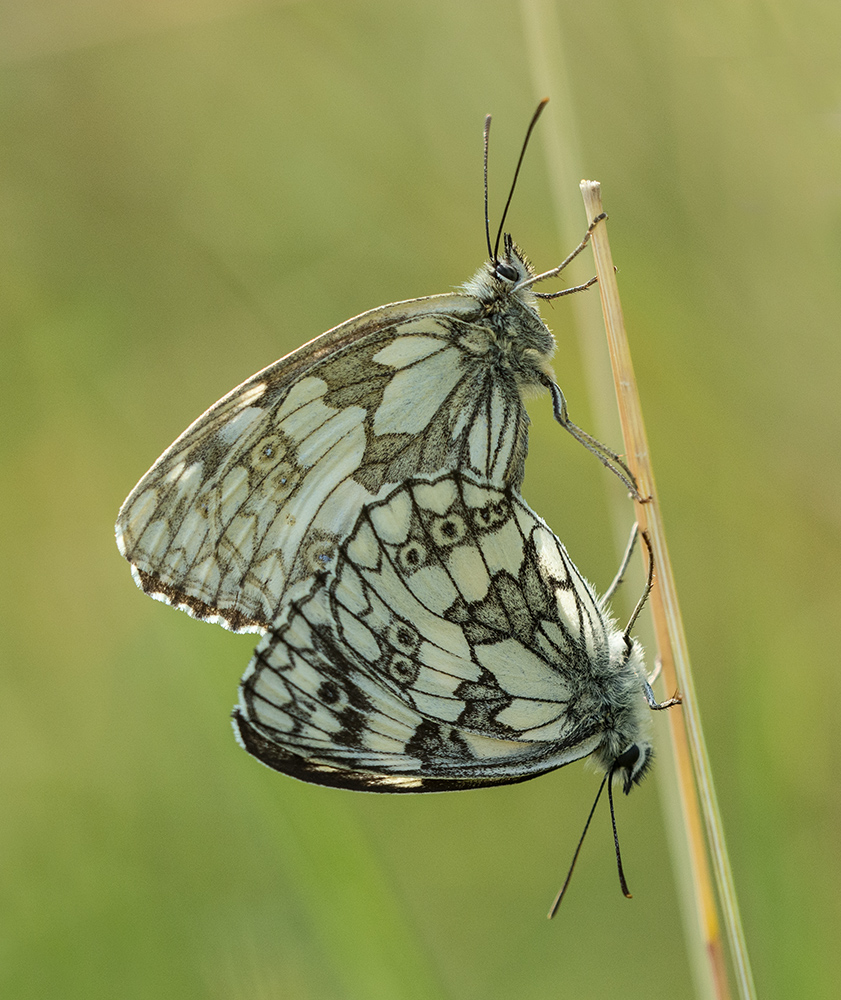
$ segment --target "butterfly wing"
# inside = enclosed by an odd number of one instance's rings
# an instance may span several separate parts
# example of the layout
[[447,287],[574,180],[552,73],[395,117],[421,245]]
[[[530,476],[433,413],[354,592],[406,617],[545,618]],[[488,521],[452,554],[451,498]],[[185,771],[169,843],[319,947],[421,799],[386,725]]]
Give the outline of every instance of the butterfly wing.
[[540,381],[555,342],[534,311],[517,300],[500,309],[468,293],[418,299],[381,307],[342,324],[258,373],[211,407],[161,456],[124,502],[117,523],[117,542],[143,591],[193,614],[237,631],[265,631],[278,616],[282,605],[317,572],[329,567],[363,505],[398,483],[421,473],[460,468],[499,484],[519,484],[523,478],[528,421],[521,396]]
[[291,607],[284,623],[263,638],[242,683],[235,724],[245,749],[276,769],[313,782],[382,791],[425,791],[522,781],[593,752],[603,737],[605,711],[601,680],[610,672],[610,624],[590,586],[583,580],[559,541],[513,490],[494,488],[457,473],[427,479],[415,478],[364,509],[353,532],[341,549],[334,571]]

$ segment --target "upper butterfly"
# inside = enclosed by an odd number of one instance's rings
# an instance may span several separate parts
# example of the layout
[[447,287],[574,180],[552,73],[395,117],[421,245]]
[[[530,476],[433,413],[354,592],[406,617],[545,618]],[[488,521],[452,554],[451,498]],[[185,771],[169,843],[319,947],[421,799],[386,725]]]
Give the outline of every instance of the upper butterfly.
[[[493,250],[487,225],[489,259],[460,292],[420,298],[378,307],[330,330],[245,381],[199,417],[156,461],[123,503],[116,525],[117,543],[139,586],[151,596],[236,631],[266,631],[287,601],[304,591],[313,574],[329,568],[363,506],[384,496],[398,484],[418,475],[460,470],[493,485],[517,489],[523,480],[529,421],[523,397],[544,386],[551,391],[556,419],[633,489],[630,474],[619,458],[569,421],[563,396],[549,366],[556,343],[537,311],[537,300],[571,293],[592,283],[544,295],[533,290],[534,282],[557,275],[586,245],[596,219],[580,244],[556,269],[537,276],[508,233],[498,254],[505,212]],[[545,100],[531,122],[515,173],[515,183],[527,142]],[[485,128],[485,195],[487,223],[487,157],[488,117]]]

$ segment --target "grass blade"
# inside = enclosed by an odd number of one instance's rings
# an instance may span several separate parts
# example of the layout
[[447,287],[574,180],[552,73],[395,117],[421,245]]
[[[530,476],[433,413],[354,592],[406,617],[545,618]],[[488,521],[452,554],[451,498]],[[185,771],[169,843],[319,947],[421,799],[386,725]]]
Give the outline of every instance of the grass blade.
[[[698,914],[711,975],[718,998],[729,997],[725,959],[703,834],[705,828],[739,995],[742,1000],[754,1000],[755,992],[724,835],[701,725],[687,647],[657,494],[605,223],[601,223],[593,232],[592,241],[628,465],[635,475],[641,495],[652,499],[636,505],[640,531],[648,531],[654,555],[656,582],[650,600],[658,649],[666,686],[680,691],[684,702],[682,709],[668,713],[677,767],[677,781],[687,840]],[[582,181],[581,188],[589,220],[603,212],[599,182]]]

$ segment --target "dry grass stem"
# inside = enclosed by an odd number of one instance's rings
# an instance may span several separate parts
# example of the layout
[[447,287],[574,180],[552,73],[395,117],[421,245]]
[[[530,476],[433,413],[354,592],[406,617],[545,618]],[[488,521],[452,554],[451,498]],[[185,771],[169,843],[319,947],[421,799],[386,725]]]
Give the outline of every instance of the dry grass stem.
[[[605,223],[596,226],[592,239],[627,461],[636,478],[640,494],[649,501],[635,504],[640,530],[648,532],[654,557],[655,583],[650,599],[659,657],[668,695],[678,690],[683,698],[683,706],[668,713],[675,757],[681,812],[687,841],[699,923],[716,997],[730,997],[724,952],[704,837],[706,833],[735,975],[738,996],[747,1000],[756,997],[697,705],[684,632],[656,488]],[[580,182],[589,221],[603,212],[599,182]]]

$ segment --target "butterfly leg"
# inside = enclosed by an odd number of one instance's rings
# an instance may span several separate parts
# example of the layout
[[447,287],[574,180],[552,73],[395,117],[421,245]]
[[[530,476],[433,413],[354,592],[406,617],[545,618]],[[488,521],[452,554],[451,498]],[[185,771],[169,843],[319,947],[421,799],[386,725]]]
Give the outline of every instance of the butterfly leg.
[[553,300],[571,294],[586,290],[594,284],[598,282],[598,277],[593,275],[587,282],[551,293],[535,293],[537,297],[547,300]]
[[[593,219],[580,243],[564,260],[561,264],[544,273],[529,278],[515,286],[515,290],[532,285],[537,282],[557,276],[585,249],[589,242],[593,231],[599,222],[607,218],[606,213],[601,213]],[[566,292],[559,293],[536,293],[537,297],[545,299],[555,298],[560,294],[566,294]],[[594,281],[590,281],[582,287],[589,287]],[[575,291],[580,289],[569,289],[568,291]]]
[[646,546],[648,553],[648,574],[644,590],[631,616],[624,632],[625,643],[630,653],[632,643],[630,633],[647,600],[653,586],[654,574],[654,562],[653,553],[649,537],[647,531],[642,531],[641,536]]
[[676,695],[667,701],[662,703],[658,703],[653,691],[653,685],[661,673],[662,665],[662,659],[658,656],[655,662],[655,668],[649,676],[644,682],[644,692],[650,708],[654,710],[658,710],[668,708],[682,703],[682,699],[680,695]]
[[[652,688],[652,684],[656,679],[660,672],[662,665],[660,658],[658,657],[654,672],[650,679],[643,678],[643,690],[650,708],[654,710],[663,710],[681,704],[683,699],[677,693],[671,698],[663,702],[658,702]],[[641,536],[648,550],[649,562],[649,573],[645,590],[632,616],[625,634],[627,643],[630,629],[641,611],[653,585],[654,567],[654,560],[652,547],[647,531],[642,531]]]
[[547,377],[544,382],[552,395],[554,416],[557,422],[588,450],[597,457],[602,464],[619,478],[637,502],[646,502],[638,491],[633,474],[620,456],[573,423],[569,417],[567,403],[560,387]]
[[612,582],[602,598],[603,602],[609,602],[615,592],[622,583],[635,547],[639,532],[639,527],[636,521],[632,527],[628,543],[619,568]]
[[658,702],[652,688],[650,683],[644,679],[643,682],[643,690],[649,706],[652,710],[661,710],[676,706],[682,703],[682,697],[678,694],[663,702]]

